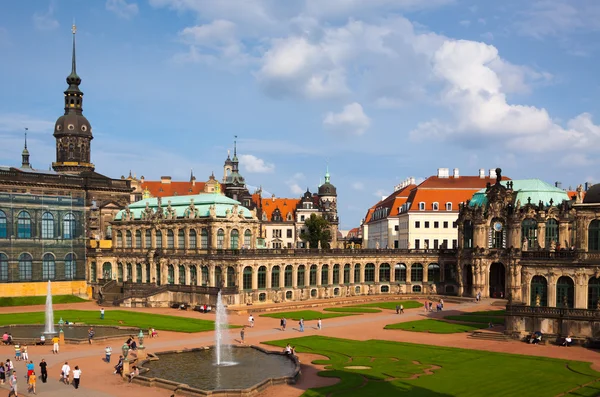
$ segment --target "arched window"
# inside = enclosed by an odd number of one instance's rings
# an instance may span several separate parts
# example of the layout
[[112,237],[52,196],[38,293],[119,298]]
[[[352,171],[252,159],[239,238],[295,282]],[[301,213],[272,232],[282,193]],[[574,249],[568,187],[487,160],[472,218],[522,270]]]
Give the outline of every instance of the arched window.
[[288,265],[285,267],[284,280],[284,286],[288,288],[293,286],[293,269],[292,265]]
[[405,264],[400,263],[395,265],[395,281],[398,282],[406,282],[407,273],[407,269]]
[[179,279],[178,283],[181,285],[186,285],[186,270],[184,265],[179,265],[179,273],[178,277]]
[[251,290],[252,288],[252,267],[248,266],[246,266],[243,271],[243,289],[246,290]]
[[250,249],[251,247],[252,233],[250,229],[246,229],[244,233],[244,246],[245,248]]
[[223,249],[224,247],[224,230],[222,229],[218,229],[217,236],[217,249]]
[[316,285],[317,285],[317,265],[311,265],[310,269],[309,278],[309,285],[313,286]]
[[457,265],[454,263],[445,263],[444,266],[445,282],[456,282],[457,280]]
[[117,231],[116,234],[116,242],[117,248],[122,248],[122,235],[121,231]]
[[161,284],[161,266],[156,266],[155,269],[155,282],[157,286],[160,286]]
[[566,276],[562,276],[557,280],[556,291],[556,307],[565,308],[573,308],[574,302],[574,283],[571,277]]
[[422,282],[423,280],[423,268],[422,264],[418,263],[411,265],[411,282]]
[[258,275],[257,273],[258,279],[258,289],[265,289],[266,287],[266,276],[267,270],[266,266],[260,266],[258,270]]
[[8,258],[6,254],[2,253],[0,253],[0,282],[7,282],[9,279],[9,269]]
[[422,289],[420,285],[413,285],[412,290],[413,293],[421,293],[422,291]]
[[559,227],[557,219],[549,218],[546,223],[545,238],[545,248],[547,249],[551,248],[553,241],[555,245],[560,243],[559,234]]
[[333,279],[332,281],[334,285],[339,284],[340,282],[340,266],[339,264],[335,264],[333,267]]
[[142,235],[140,230],[137,230],[135,233],[135,247],[139,249],[143,248],[142,247]]
[[303,265],[299,265],[297,271],[297,286],[299,287],[303,287],[306,285],[305,280],[305,266]]
[[151,271],[150,264],[148,263],[146,264],[145,265],[145,270],[146,278],[145,282],[148,283],[152,282],[151,281]]
[[126,269],[127,281],[131,282],[133,278],[133,267],[131,263],[127,263],[126,265]]
[[384,263],[380,265],[379,272],[379,281],[382,282],[388,282],[390,281],[391,269],[389,264],[385,263]]
[[150,231],[149,229],[145,231],[145,247],[143,248],[148,248],[148,249],[152,247],[152,242],[151,229]]
[[184,229],[179,229],[178,232],[178,249],[185,249],[185,233]]
[[354,283],[360,283],[361,281],[361,265],[359,264],[355,264],[354,269]]
[[439,264],[435,263],[433,263],[428,265],[428,282],[431,282],[436,283],[440,281],[440,268]]
[[220,266],[215,266],[214,270],[215,274],[215,286],[219,287],[221,286],[222,278],[222,271]]
[[45,253],[42,259],[42,280],[54,280],[56,276],[56,270],[55,259],[53,255],[49,253]]
[[8,236],[7,223],[7,219],[6,214],[2,211],[0,209],[0,238],[7,238]]
[[197,272],[197,268],[195,265],[191,265],[193,266],[190,266],[190,284],[196,286],[198,283]]
[[156,248],[159,249],[163,248],[162,247],[162,233],[160,230],[156,230],[155,235]]
[[131,231],[127,230],[126,233],[126,246],[127,248],[131,248],[132,246],[132,235]]
[[90,271],[90,282],[94,283],[97,282],[97,266],[96,262],[91,262]]
[[329,276],[328,278],[329,272],[329,266],[327,265],[322,265],[321,272],[321,285],[329,285]]
[[32,258],[30,254],[26,253],[22,253],[19,257],[18,261],[19,277],[20,281],[28,281],[32,280]]
[[71,213],[67,213],[63,218],[63,238],[66,239],[71,239],[75,238],[75,229],[76,223],[75,216]]
[[343,282],[345,284],[349,284],[350,282],[350,276],[351,266],[350,264],[346,264],[344,265]]
[[123,282],[123,278],[124,274],[123,264],[122,263],[118,263],[117,266],[117,281],[119,282]]
[[169,229],[167,232],[167,248],[169,249],[173,249],[174,247],[174,234],[173,230]]
[[280,270],[279,266],[273,266],[273,267],[271,271],[271,288],[275,289],[280,287],[279,286]]
[[167,275],[167,283],[171,285],[173,285],[175,282],[174,266],[169,264],[167,267],[168,272]]
[[230,240],[231,238],[230,244],[230,248],[233,249],[238,249],[239,247],[239,233],[237,229],[232,229],[230,235]]
[[235,287],[236,282],[235,275],[235,271],[233,267],[231,266],[230,265],[227,269],[227,287]]
[[545,307],[547,306],[547,281],[545,277],[537,275],[532,278],[531,285],[531,306],[538,306]]
[[196,249],[197,247],[197,235],[195,230],[194,229],[190,229],[189,232],[189,249]]
[[375,266],[373,263],[369,263],[365,265],[364,272],[364,281],[365,283],[374,282],[375,280]]
[[27,239],[31,238],[32,231],[31,218],[30,214],[26,211],[22,211],[18,214],[17,223],[17,237],[20,238]]
[[473,248],[473,237],[474,231],[472,221],[468,220],[466,220],[463,224],[463,248],[464,248],[468,249]]
[[106,262],[103,264],[102,271],[102,276],[103,278],[108,280],[112,279],[112,266],[110,262]]
[[137,265],[136,263],[136,283],[141,283],[143,282],[142,273],[142,266],[139,262]]
[[600,251],[600,220],[596,219],[591,222],[588,229],[588,251]]
[[[599,307],[600,299],[600,279],[595,277],[591,277],[588,283],[588,304],[587,308],[590,310],[597,310],[600,306]],[[0,255],[0,264],[1,262],[1,253]]]
[[45,212],[42,216],[42,239],[53,239],[54,237],[54,216],[49,212]]
[[[203,249],[208,249],[208,233],[206,228],[203,228],[201,231],[201,244],[200,248]],[[213,246],[212,248],[214,248]]]
[[489,231],[489,248],[500,249],[506,247],[506,231],[504,226],[504,222],[500,219],[496,218],[491,221]]
[[522,239],[521,244],[527,242],[527,249],[531,250],[537,248],[537,223],[534,219],[528,218],[522,221]]
[[202,266],[201,269],[202,275],[201,273],[202,279],[202,285],[204,286],[208,286],[209,284],[209,271],[207,266]]

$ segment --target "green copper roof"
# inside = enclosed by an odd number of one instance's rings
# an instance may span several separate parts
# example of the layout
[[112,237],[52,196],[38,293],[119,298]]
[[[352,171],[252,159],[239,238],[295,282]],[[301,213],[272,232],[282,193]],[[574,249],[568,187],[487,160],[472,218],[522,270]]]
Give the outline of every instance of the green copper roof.
[[[549,206],[552,199],[554,205],[558,205],[564,200],[570,200],[567,192],[538,179],[525,179],[523,180],[512,180],[514,193],[516,193],[515,204],[519,201],[521,206],[527,204],[530,197],[531,203],[537,205],[539,201],[543,201],[544,205]],[[474,194],[469,203],[469,206],[484,206],[487,202],[486,189],[482,189]],[[506,187],[507,180],[500,183]]]
[[[248,208],[244,207],[237,201],[218,193],[203,193],[195,195],[191,195],[162,197],[161,206],[165,214],[170,202],[171,208],[175,210],[177,218],[187,217],[189,208],[192,203],[198,212],[197,218],[204,218],[209,217],[210,211],[210,207],[214,205],[215,209],[215,213],[218,218],[225,218],[228,211],[231,212],[237,204],[237,213],[243,212],[244,219],[253,219],[252,213]],[[144,211],[147,204],[155,213],[158,206],[158,198],[149,198],[130,204],[129,209],[136,219],[141,219],[141,215]],[[121,220],[126,210],[120,210],[115,217],[115,220]]]

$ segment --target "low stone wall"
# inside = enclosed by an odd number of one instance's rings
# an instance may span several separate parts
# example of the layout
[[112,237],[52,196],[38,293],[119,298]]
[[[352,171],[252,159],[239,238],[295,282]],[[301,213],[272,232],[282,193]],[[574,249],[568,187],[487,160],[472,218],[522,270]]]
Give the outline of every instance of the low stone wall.
[[[236,397],[249,397],[256,396],[269,387],[273,385],[286,384],[295,384],[301,374],[299,361],[296,357],[280,352],[269,351],[259,347],[250,345],[240,346],[235,345],[234,348],[252,348],[260,351],[266,354],[273,354],[282,355],[288,357],[294,362],[295,366],[294,374],[290,377],[270,378],[251,387],[246,389],[226,389],[207,391],[194,388],[188,385],[160,378],[149,377],[141,375],[134,378],[133,382],[141,385],[166,389],[174,392],[174,396],[196,397],[203,396]],[[209,347],[200,347],[200,348],[177,350],[166,351],[155,354],[149,354],[147,359],[140,362],[138,365],[141,374],[150,371],[143,366],[146,362],[151,361],[160,360],[156,355],[164,354],[190,352],[209,349]]]

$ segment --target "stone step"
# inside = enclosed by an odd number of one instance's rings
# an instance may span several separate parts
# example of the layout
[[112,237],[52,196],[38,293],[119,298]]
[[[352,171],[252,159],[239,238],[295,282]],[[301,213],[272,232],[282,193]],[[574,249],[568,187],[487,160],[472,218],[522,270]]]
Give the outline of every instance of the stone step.
[[513,340],[508,336],[504,334],[500,333],[489,332],[479,331],[473,331],[469,336],[469,338],[485,340],[496,341],[500,341],[505,342]]

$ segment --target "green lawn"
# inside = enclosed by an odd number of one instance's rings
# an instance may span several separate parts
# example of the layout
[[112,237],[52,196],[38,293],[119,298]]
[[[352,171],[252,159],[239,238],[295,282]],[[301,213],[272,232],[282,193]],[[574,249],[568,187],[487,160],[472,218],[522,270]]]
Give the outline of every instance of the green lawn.
[[361,307],[352,306],[348,307],[341,307],[325,308],[324,311],[336,312],[345,313],[379,313],[383,310],[373,308]]
[[339,317],[354,315],[350,313],[326,313],[310,310],[305,310],[303,311],[283,312],[275,313],[271,313],[261,314],[260,317],[280,318],[284,317],[289,320],[293,320],[298,321],[302,318],[306,321],[317,320],[318,318],[325,319]]
[[504,317],[498,316],[488,316],[466,315],[457,315],[455,316],[445,316],[444,318],[448,320],[466,322],[485,324],[489,324],[491,322],[494,324],[505,324],[505,320]]
[[[19,306],[44,305],[46,301],[46,296],[32,296],[28,297],[4,297],[0,298],[0,307]],[[86,302],[87,300],[81,298],[73,295],[58,295],[52,297],[53,304],[70,303],[75,303]]]
[[377,302],[365,304],[355,305],[351,307],[373,307],[390,310],[395,310],[396,305],[403,305],[404,309],[410,309],[423,307],[422,303],[415,301],[405,300],[407,301],[395,301]]
[[[158,330],[182,332],[198,332],[214,330],[214,322],[212,321],[165,315],[144,313],[131,311],[113,310],[109,309],[105,311],[105,319],[101,321],[99,311],[63,310],[58,310],[54,312],[55,323],[60,318],[66,321],[78,323],[83,323],[87,325],[105,325],[138,327],[144,329],[152,327]],[[0,314],[0,326],[12,324],[43,324],[45,316],[44,312],[34,312],[30,313],[22,313]]]
[[431,319],[427,319],[423,320],[419,320],[399,323],[386,325],[384,329],[401,330],[419,332],[424,332],[444,334],[467,332],[487,327],[487,324],[465,323],[461,324],[453,323]]
[[[573,361],[463,349],[374,340],[360,341],[314,336],[276,341],[262,342],[282,348],[289,343],[299,352],[315,353],[328,357],[322,360],[315,360],[316,364],[325,365],[326,371],[319,372],[321,376],[340,378],[340,382],[331,386],[307,390],[303,396],[312,397],[338,396],[349,397],[378,396],[457,397],[534,396],[538,397],[555,396],[580,386],[600,379],[600,373],[592,370],[589,363]],[[576,390],[572,395],[591,396],[598,392],[598,383]],[[348,369],[347,366],[367,366],[371,369]]]
[[505,316],[506,314],[506,310],[489,310],[491,311],[486,311],[466,312],[461,315],[470,316]]

